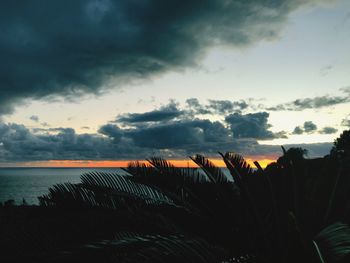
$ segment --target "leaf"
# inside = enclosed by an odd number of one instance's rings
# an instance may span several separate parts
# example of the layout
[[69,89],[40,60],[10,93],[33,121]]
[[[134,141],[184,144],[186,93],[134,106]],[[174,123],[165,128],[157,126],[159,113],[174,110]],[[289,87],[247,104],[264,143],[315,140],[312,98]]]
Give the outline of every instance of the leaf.
[[[151,201],[160,203],[164,203],[174,205],[173,200],[166,195],[160,191],[153,188],[152,187],[131,181],[127,176],[123,176],[118,174],[99,172],[90,172],[81,176],[81,179],[83,186],[95,186],[99,187],[112,189],[132,195],[147,201]],[[112,192],[109,194],[113,193],[117,194],[117,192]]]
[[223,173],[222,169],[219,168],[213,164],[210,160],[205,157],[201,155],[198,154],[193,157],[190,157],[197,165],[201,167],[208,177],[211,182],[216,183],[221,183],[228,182],[228,180],[227,176]]
[[336,262],[342,259],[350,253],[350,230],[349,226],[344,224],[340,222],[337,222],[323,229],[314,239],[314,243],[315,247],[318,251],[318,254],[321,261],[326,262]]

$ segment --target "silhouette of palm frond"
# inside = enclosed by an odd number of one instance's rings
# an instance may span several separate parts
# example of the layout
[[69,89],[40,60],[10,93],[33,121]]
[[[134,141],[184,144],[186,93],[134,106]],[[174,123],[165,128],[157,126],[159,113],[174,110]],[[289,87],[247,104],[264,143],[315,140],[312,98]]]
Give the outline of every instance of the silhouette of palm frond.
[[[280,160],[264,169],[256,162],[257,170],[253,169],[242,156],[229,152],[221,155],[233,179],[229,179],[223,171],[207,158],[201,155],[190,157],[200,168],[196,169],[175,167],[170,161],[157,157],[149,158],[148,163],[132,162],[125,170],[129,175],[94,172],[82,175],[80,184],[66,184],[53,186],[40,200],[43,205],[65,207],[100,207],[122,212],[143,221],[147,228],[139,227],[140,223],[123,223],[113,235],[117,238],[93,243],[97,255],[113,255],[112,259],[121,262],[297,262],[302,260],[310,262],[338,262],[348,259],[350,250],[350,231],[348,225],[341,223],[332,223],[347,218],[342,216],[349,207],[343,187],[348,172],[341,166],[334,168],[337,162],[334,156],[324,160],[307,161],[299,153],[297,162],[293,160],[289,149]],[[89,255],[89,246],[85,246],[83,254]],[[322,169],[325,175],[316,176]]]
[[[318,257],[321,262],[339,262],[349,255],[350,251],[350,227],[340,222],[335,223],[330,225],[320,231],[314,239],[313,242]],[[347,258],[350,259],[350,257]]]
[[227,177],[221,169],[217,167],[207,158],[201,155],[198,154],[193,157],[190,157],[198,166],[202,168],[205,173],[208,177],[211,182],[215,183],[219,183],[228,182],[228,178]]

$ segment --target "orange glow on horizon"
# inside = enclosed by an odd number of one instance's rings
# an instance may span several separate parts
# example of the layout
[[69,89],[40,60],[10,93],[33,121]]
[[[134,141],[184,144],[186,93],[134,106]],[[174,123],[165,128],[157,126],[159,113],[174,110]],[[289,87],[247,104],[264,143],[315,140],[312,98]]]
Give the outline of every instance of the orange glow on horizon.
[[[127,167],[128,163],[132,161],[138,161],[142,163],[148,163],[144,160],[101,160],[103,161],[95,160],[50,160],[48,161],[22,162],[3,164],[0,167],[43,167],[52,168],[56,167],[77,168],[100,168]],[[262,167],[266,167],[270,163],[275,161],[278,158],[274,156],[248,156],[244,159],[253,167],[255,167],[254,162],[256,159]],[[192,160],[188,159],[172,159],[174,160],[169,160],[174,166],[179,167],[188,167],[193,168],[198,167]],[[225,167],[224,161],[222,159],[214,158],[209,158],[216,166],[221,167]]]

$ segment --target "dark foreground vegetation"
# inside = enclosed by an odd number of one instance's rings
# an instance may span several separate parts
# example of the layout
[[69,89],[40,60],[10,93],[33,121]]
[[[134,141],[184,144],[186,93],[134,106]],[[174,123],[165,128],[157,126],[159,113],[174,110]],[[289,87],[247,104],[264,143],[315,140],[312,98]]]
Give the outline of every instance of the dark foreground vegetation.
[[160,158],[150,158],[147,165],[135,162],[126,167],[129,176],[107,173],[89,173],[81,176],[81,183],[56,185],[49,189],[49,194],[39,197],[40,206],[14,206],[8,203],[0,208],[0,262],[112,262],[292,262],[326,263],[331,262],[350,262],[350,145],[350,131],[345,131],[336,141],[331,153],[323,158],[304,159],[305,150],[299,148],[283,149],[283,156],[262,170],[258,162],[253,170],[240,155],[232,153],[220,154],[232,176],[227,176],[222,170],[216,167],[204,156],[198,155],[191,158],[201,169],[181,169]]

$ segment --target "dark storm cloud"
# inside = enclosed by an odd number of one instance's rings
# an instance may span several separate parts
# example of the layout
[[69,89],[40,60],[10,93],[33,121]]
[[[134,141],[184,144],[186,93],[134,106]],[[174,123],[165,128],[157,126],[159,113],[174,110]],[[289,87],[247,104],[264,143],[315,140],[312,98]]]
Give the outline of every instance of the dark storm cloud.
[[[258,155],[277,156],[282,154],[279,146],[271,145],[261,145],[253,138],[232,138],[231,131],[220,123],[207,120],[194,120],[192,121],[184,121],[170,122],[163,125],[131,129],[121,129],[114,125],[108,124],[101,127],[98,134],[77,134],[73,128],[58,128],[42,133],[36,133],[31,131],[23,125],[0,123],[0,160],[3,162],[14,161],[12,162],[27,161],[50,160],[93,160],[126,159],[142,159],[152,156],[162,156],[166,158],[181,158],[198,153],[218,158],[217,151],[231,151],[246,155]],[[329,153],[332,143],[321,143],[319,144],[289,145],[289,147],[299,146],[308,149],[310,157],[321,156]]]
[[75,96],[87,93],[97,93],[111,85],[111,81],[115,80],[113,86],[132,79],[148,77],[171,70],[176,70],[196,65],[208,47],[221,44],[240,46],[248,45],[262,39],[274,39],[283,26],[289,13],[309,1],[293,0],[268,1],[262,0],[245,1],[209,0],[149,0],[145,1],[127,0],[103,0],[19,1],[5,0],[0,3],[0,53],[1,57],[0,74],[0,113],[10,113],[13,109],[13,105],[23,98],[32,98],[36,99],[54,95]]
[[338,130],[336,128],[330,127],[326,127],[322,128],[319,132],[319,133],[324,134],[333,134],[337,132]]
[[[95,159],[95,160],[119,158],[120,159],[126,159],[131,157],[136,158],[146,157],[149,153],[149,149],[144,149],[136,147],[133,142],[127,139],[122,139],[117,143],[115,143],[115,138],[105,137],[95,134],[77,134],[72,128],[63,128],[57,129],[58,134],[36,134],[32,132],[23,125],[13,124],[8,124],[0,123],[0,161],[24,161],[47,160],[66,160],[64,159],[78,160]],[[117,134],[113,133],[114,137]]]
[[258,112],[256,113],[251,113],[243,115],[239,113],[235,113],[227,116],[225,120],[229,125],[234,138],[246,138],[265,139],[282,138],[286,138],[285,132],[273,133],[268,129],[272,127],[268,122],[269,113],[265,112]]
[[[160,110],[181,112],[173,100],[167,105],[143,115],[137,115],[137,121],[129,119],[128,126],[118,126],[126,121],[116,123],[108,123],[101,126],[96,134],[77,134],[74,129],[62,127],[40,128],[29,129],[23,125],[0,123],[0,161],[9,161],[79,159],[133,159],[144,158],[150,155],[160,155],[171,158],[177,158],[186,156],[196,153],[215,155],[217,151],[226,151],[230,150],[251,154],[262,149],[256,139],[278,138],[282,134],[276,134],[269,131],[268,113],[264,112],[243,115],[236,113],[227,116],[226,122],[214,121],[207,119],[189,118],[193,115],[189,111],[185,111],[176,119],[158,118]],[[130,114],[130,118],[136,115]]]
[[168,105],[161,107],[158,109],[143,113],[131,113],[120,116],[117,118],[116,122],[128,123],[149,122],[153,122],[166,121],[171,120],[180,116],[185,112],[180,110],[179,110],[176,103],[173,101],[168,104]]
[[107,136],[114,139],[112,140],[115,142],[119,142],[121,139],[123,135],[123,132],[118,126],[110,124],[106,124],[106,125],[101,126],[99,130],[98,131],[99,133]]
[[197,120],[169,122],[159,125],[155,125],[144,127],[140,127],[126,132],[125,136],[132,138],[135,144],[141,147],[151,147],[160,149],[186,147],[187,145],[200,144],[204,144],[210,142],[227,142],[230,140],[229,131],[219,122],[212,122],[208,120],[203,120],[195,119]]
[[316,131],[317,129],[317,125],[316,125],[311,121],[305,121],[303,127],[305,132],[307,133],[311,133]]

